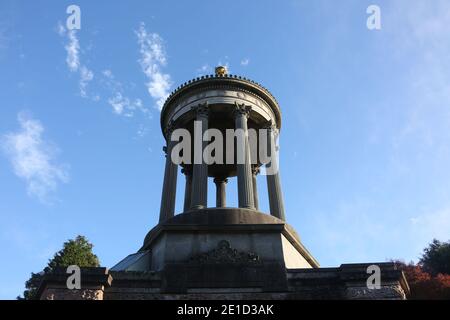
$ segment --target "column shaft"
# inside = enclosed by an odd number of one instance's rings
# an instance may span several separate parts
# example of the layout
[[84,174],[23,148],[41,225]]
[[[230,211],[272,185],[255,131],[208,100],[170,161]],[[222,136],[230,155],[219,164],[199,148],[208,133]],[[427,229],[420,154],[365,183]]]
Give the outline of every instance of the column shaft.
[[[192,185],[191,206],[193,210],[207,208],[207,199],[208,167],[203,158],[203,151],[207,144],[203,139],[204,132],[208,129],[208,104],[201,104],[193,109],[197,113],[196,120],[201,122],[201,130],[194,133],[194,140],[199,139],[201,142],[198,149],[194,147],[194,157]],[[196,137],[196,135],[201,135],[201,137]]]
[[265,165],[267,169],[266,172],[270,209],[271,215],[272,215],[282,220],[285,220],[284,204],[280,180],[279,171],[279,167],[276,149],[275,140],[275,135],[277,129],[272,127],[268,131],[268,149],[270,156],[271,162]]
[[[241,129],[243,133],[243,139],[237,139],[237,147],[236,145],[238,163],[237,164],[238,192],[238,199],[239,207],[242,208],[255,209],[252,182],[252,174],[250,156],[250,151],[248,139],[248,129],[247,122],[250,108],[243,105],[236,105],[235,116],[235,129],[237,130]],[[243,156],[243,163],[239,163],[240,161],[239,157],[240,151]]]
[[255,168],[252,172],[252,181],[253,187],[254,205],[256,210],[259,210],[259,200],[257,188],[257,175],[259,172],[259,168]]
[[183,169],[183,173],[185,174],[186,180],[185,190],[184,205],[184,212],[188,211],[189,210],[191,206],[192,188],[192,172],[191,170]]
[[162,223],[168,219],[174,216],[175,204],[176,196],[177,174],[177,165],[172,162],[171,156],[171,152],[175,142],[170,141],[171,131],[168,135],[167,147],[165,148],[166,154],[166,161],[164,178],[160,210],[160,215],[159,222]]
[[221,208],[227,207],[226,206],[226,185],[228,181],[227,179],[223,178],[216,178],[215,177],[214,182],[216,185],[216,207]]

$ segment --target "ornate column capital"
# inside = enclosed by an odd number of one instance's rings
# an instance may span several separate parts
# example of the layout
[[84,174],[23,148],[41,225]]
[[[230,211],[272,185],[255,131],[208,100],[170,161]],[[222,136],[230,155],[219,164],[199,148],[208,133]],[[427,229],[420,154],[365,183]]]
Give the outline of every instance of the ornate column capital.
[[187,176],[191,176],[192,174],[192,169],[190,168],[182,168],[181,173]]
[[263,126],[263,129],[265,129],[269,131],[278,131],[277,127],[276,126],[273,122],[274,121],[270,120]]
[[204,102],[206,103],[202,103],[195,106],[191,107],[191,110],[198,116],[208,117],[209,113],[209,107],[208,102]]
[[251,110],[252,110],[252,107],[244,104],[240,104],[236,102],[235,103],[234,113],[235,117],[239,115],[243,115],[248,118]]
[[228,183],[228,179],[224,177],[215,177],[213,181],[214,181],[215,184],[222,183],[228,184],[226,183]]
[[255,176],[259,174],[260,172],[260,168],[256,166],[252,166],[252,175]]
[[164,130],[164,134],[168,142],[170,141],[170,137],[173,132],[176,128],[173,120],[171,120],[167,125]]
[[[264,129],[268,131],[269,138],[271,142],[271,144],[275,142],[274,141],[279,135],[279,130],[273,122],[272,120],[269,120],[263,128]],[[275,145],[274,144],[275,151],[279,151],[279,147]],[[273,138],[273,142],[272,140]]]
[[[239,152],[241,159],[238,159],[237,168],[238,192],[238,200],[240,208],[245,208],[254,209],[254,200],[252,184],[251,159],[248,133],[248,120],[251,109],[251,107],[235,102],[234,114],[235,120],[235,130],[243,130],[244,134],[243,139],[238,139],[238,144],[235,146],[239,156]],[[239,163],[242,159],[243,163]]]

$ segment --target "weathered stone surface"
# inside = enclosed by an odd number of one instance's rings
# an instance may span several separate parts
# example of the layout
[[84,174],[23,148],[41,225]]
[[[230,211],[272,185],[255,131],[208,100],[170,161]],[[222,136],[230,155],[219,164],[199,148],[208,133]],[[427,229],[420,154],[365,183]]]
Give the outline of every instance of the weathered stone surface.
[[70,274],[67,274],[65,268],[57,268],[51,273],[45,275],[43,281],[40,286],[37,293],[38,297],[42,300],[103,300],[105,287],[109,287],[112,281],[112,277],[109,273],[108,269],[104,268],[81,268],[81,289],[77,290],[69,290],[67,287],[67,280]]
[[104,300],[103,288],[95,289],[73,290],[69,290],[66,288],[49,288],[44,291],[40,298],[42,300]]
[[368,289],[365,284],[368,276],[366,272],[368,266],[373,264],[349,264],[336,268],[295,269],[287,270],[276,264],[214,264],[196,263],[192,264],[171,264],[164,272],[108,272],[104,268],[92,269],[82,269],[82,290],[67,290],[65,285],[68,275],[62,272],[46,276],[39,290],[40,299],[65,300],[87,299],[110,300],[121,299],[156,300],[179,299],[203,300],[214,299],[235,300],[258,299],[262,300],[323,299],[405,299],[409,289],[403,274],[394,263],[377,263],[381,270],[381,289]]
[[234,249],[244,252],[251,252],[257,255],[261,261],[278,262],[290,268],[298,268],[319,267],[318,263],[301,243],[299,237],[291,227],[283,221],[275,217],[252,210],[240,208],[210,208],[192,211],[178,215],[157,226],[148,233],[140,251],[149,250],[151,254],[150,270],[159,271],[163,270],[166,264],[183,262],[194,256],[200,256],[215,249],[220,241],[225,240],[229,242]]
[[258,255],[252,252],[239,252],[235,249],[232,249],[230,243],[225,240],[221,240],[218,244],[217,248],[205,253],[199,254],[190,258],[190,263],[213,264],[233,263],[256,264],[261,263],[260,259]]

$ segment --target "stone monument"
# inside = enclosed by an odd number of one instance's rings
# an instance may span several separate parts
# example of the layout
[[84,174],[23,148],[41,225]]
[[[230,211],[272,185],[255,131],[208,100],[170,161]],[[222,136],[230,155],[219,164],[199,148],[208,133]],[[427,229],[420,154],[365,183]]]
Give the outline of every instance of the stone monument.
[[[47,275],[39,290],[42,299],[289,299],[404,299],[408,289],[404,276],[394,263],[371,263],[342,265],[337,268],[320,268],[318,262],[304,246],[295,230],[286,223],[282,191],[278,169],[277,138],[281,128],[281,111],[276,99],[267,89],[252,80],[229,74],[224,66],[216,67],[215,75],[203,76],[187,82],[179,87],[167,98],[161,113],[161,127],[166,143],[164,150],[166,158],[158,225],[148,232],[139,251],[130,255],[109,270],[104,268],[82,269],[82,280],[86,286],[74,291],[66,290],[64,269]],[[210,162],[205,155],[209,141],[218,139],[208,139],[211,129],[231,144],[224,143],[221,151],[226,161]],[[257,178],[264,166],[266,172],[265,176],[270,213],[262,213],[259,208],[259,195],[263,193],[257,188]],[[184,208],[183,213],[175,214],[178,169],[185,175]],[[228,180],[235,177],[237,181],[238,207],[228,207],[226,193]],[[370,275],[367,270],[372,265],[379,267],[381,283],[378,288],[368,288],[367,281]],[[212,181],[216,186],[216,202],[214,207],[207,203],[208,185]],[[182,141],[194,151],[180,154],[177,147]],[[192,140],[178,139],[181,133],[188,133]],[[265,148],[268,156],[265,162],[259,151]],[[174,154],[178,155],[183,161],[174,161]],[[229,129],[241,135],[228,135]]]

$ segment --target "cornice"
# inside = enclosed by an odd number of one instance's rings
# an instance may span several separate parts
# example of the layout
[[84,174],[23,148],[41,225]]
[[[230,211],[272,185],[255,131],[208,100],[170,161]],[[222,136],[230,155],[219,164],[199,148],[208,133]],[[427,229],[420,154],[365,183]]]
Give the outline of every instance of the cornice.
[[187,95],[197,91],[212,89],[226,89],[228,88],[243,92],[259,98],[265,101],[272,109],[276,116],[278,129],[281,127],[281,112],[277,101],[270,91],[260,84],[247,78],[236,75],[227,74],[223,75],[207,75],[195,78],[184,83],[178,87],[169,95],[164,104],[161,113],[161,127],[164,128],[164,120],[167,115],[169,106],[175,105]]

